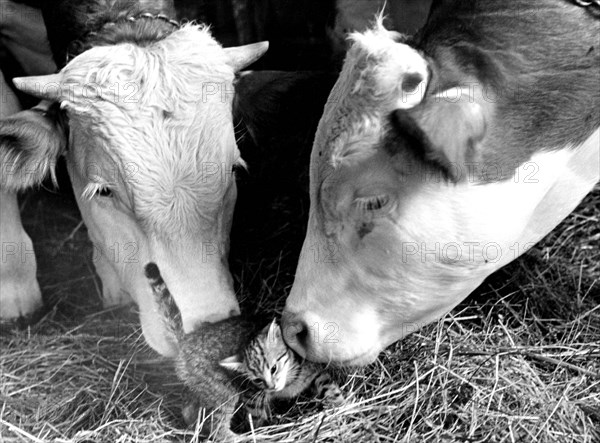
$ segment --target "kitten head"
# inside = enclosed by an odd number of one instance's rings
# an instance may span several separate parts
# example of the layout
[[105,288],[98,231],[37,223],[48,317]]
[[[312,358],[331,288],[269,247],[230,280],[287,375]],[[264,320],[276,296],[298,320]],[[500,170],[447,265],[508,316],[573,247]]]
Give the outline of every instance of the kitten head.
[[274,320],[264,328],[245,348],[242,355],[234,355],[219,362],[221,366],[236,372],[244,374],[249,380],[262,389],[275,392],[283,389],[293,377],[296,366],[294,353],[288,348],[283,339],[279,324]]

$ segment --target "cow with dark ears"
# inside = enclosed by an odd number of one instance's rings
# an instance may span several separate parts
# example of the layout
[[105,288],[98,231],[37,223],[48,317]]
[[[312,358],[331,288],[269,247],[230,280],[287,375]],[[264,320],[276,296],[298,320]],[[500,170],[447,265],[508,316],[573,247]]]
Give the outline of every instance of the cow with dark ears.
[[[444,315],[476,288],[485,278],[526,250],[524,246],[515,254],[514,245],[533,245],[563,220],[595,185],[600,175],[600,53],[596,46],[600,28],[597,5],[585,8],[567,0],[497,2],[492,0],[442,0],[435,2],[424,29],[410,41],[384,28],[380,20],[371,30],[354,35],[339,78],[319,124],[312,151],[310,181],[311,206],[307,232],[293,285],[283,315],[283,329],[288,344],[310,360],[358,366],[372,362],[383,348]],[[336,260],[315,263],[310,246],[329,242],[336,244]],[[317,339],[319,329],[330,322],[338,326],[336,342]],[[535,179],[522,180],[525,164],[535,165]],[[502,173],[489,174],[491,167]]]

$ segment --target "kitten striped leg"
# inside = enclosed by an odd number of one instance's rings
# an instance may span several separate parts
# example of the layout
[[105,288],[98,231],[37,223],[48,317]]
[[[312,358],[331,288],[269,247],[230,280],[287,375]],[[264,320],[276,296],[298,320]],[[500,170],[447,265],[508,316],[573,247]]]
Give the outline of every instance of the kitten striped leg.
[[327,372],[322,372],[314,379],[314,388],[317,398],[322,399],[323,406],[326,408],[330,408],[339,406],[343,403],[345,399],[341,390],[337,383],[335,382]]
[[182,414],[185,422],[188,427],[199,425],[201,424],[200,434],[204,436],[208,436],[208,442],[222,443],[220,442],[233,443],[239,441],[238,435],[230,429],[231,422],[235,409],[236,399],[233,399],[212,411],[212,412],[202,409],[201,402],[193,392],[186,390],[183,394],[183,399]]
[[237,403],[237,395],[236,398],[229,401],[214,410],[210,425],[211,427],[211,431],[209,435],[208,442],[221,443],[235,443],[240,441],[240,437],[230,429],[232,419],[235,412],[235,407]]
[[160,273],[158,266],[155,263],[151,262],[145,266],[145,274],[153,291],[155,300],[165,326],[176,337],[178,342],[181,342],[185,334],[182,322],[181,313],[175,302]]
[[243,401],[246,412],[251,416],[253,426],[258,427],[262,426],[270,421],[270,407],[264,391],[256,391],[248,390],[243,395]]
[[186,389],[182,395],[182,414],[184,421],[187,426],[191,426],[195,424],[198,418],[199,413],[200,409],[200,403],[195,394]]

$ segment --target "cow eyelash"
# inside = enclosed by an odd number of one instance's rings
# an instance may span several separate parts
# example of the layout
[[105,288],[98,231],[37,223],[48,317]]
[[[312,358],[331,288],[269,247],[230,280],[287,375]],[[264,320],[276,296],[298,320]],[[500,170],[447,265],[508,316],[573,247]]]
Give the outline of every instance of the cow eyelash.
[[243,172],[247,171],[247,165],[240,156],[234,163],[232,166],[232,171],[235,177],[236,176],[241,172]]
[[382,209],[389,203],[390,199],[388,195],[377,195],[379,196],[367,197],[362,197],[355,199],[354,205],[361,213],[378,211]]
[[101,197],[108,198],[112,197],[113,193],[109,186],[105,183],[89,183],[84,189],[81,196],[85,199],[90,200],[96,195]]

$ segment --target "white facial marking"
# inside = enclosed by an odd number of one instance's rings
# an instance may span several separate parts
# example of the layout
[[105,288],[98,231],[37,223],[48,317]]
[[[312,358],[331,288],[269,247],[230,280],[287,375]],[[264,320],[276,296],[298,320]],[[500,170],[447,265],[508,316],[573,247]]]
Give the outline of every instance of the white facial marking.
[[[461,301],[491,273],[513,260],[538,241],[567,216],[600,179],[600,132],[596,131],[587,141],[577,148],[570,147],[556,151],[539,152],[517,169],[511,178],[501,182],[482,184],[467,180],[456,184],[434,181],[418,181],[416,187],[407,182],[405,188],[399,187],[398,208],[390,217],[376,220],[372,232],[366,235],[359,250],[347,242],[354,234],[338,236],[336,263],[314,263],[313,255],[303,250],[292,290],[286,306],[291,312],[301,313],[308,326],[311,341],[305,345],[311,358],[325,362],[332,360],[349,364],[365,363],[372,360],[381,349],[406,335],[439,318]],[[339,326],[338,341],[314,340],[313,325],[322,325],[331,321]],[[311,222],[304,249],[318,243],[322,237],[317,224]]]

